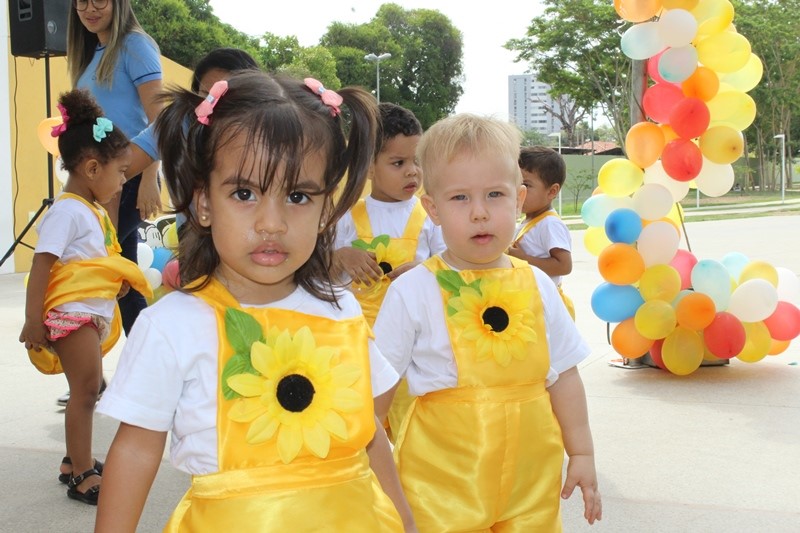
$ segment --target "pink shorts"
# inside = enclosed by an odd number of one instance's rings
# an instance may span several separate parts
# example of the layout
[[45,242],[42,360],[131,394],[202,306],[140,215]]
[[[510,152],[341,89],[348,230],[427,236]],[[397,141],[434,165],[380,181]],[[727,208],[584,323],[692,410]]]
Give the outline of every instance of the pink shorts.
[[92,327],[97,330],[101,342],[108,336],[110,329],[110,321],[103,317],[91,313],[83,312],[73,312],[49,311],[44,323],[49,328],[49,339],[53,341],[63,338],[85,325]]

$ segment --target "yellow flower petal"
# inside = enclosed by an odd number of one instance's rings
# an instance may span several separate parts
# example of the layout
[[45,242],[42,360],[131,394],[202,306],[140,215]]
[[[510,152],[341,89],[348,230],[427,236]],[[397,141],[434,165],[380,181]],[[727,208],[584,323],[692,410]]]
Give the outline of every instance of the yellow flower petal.
[[342,388],[334,391],[332,404],[334,409],[341,412],[350,413],[355,412],[362,408],[363,404],[362,398],[355,390]]
[[334,367],[330,372],[332,379],[332,384],[337,387],[348,387],[354,384],[362,375],[362,370],[360,366],[354,363],[345,363]]
[[302,431],[303,435],[303,439],[306,447],[311,453],[320,458],[326,458],[330,449],[330,433],[323,428],[321,424],[316,424],[310,427],[304,427]]
[[251,444],[259,444],[268,441],[274,436],[275,432],[279,425],[278,420],[270,415],[263,415],[252,422],[246,436],[247,442]]
[[290,463],[298,454],[303,444],[302,429],[298,426],[281,425],[278,432],[277,445],[280,458],[284,464]]
[[264,391],[265,381],[263,377],[245,373],[240,374],[236,374],[228,378],[227,383],[230,388],[239,394],[246,397],[259,397]]
[[236,401],[229,411],[228,416],[230,419],[236,422],[248,423],[267,412],[268,408],[261,402],[259,398],[241,398]]
[[346,440],[348,437],[348,431],[345,420],[337,413],[329,409],[321,419],[320,422],[324,428],[334,436],[341,440]]

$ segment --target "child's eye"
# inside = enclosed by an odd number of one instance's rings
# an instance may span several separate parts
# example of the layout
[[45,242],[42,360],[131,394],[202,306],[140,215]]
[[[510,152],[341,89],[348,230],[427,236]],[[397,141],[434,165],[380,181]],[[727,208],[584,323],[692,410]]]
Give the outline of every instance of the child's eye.
[[293,204],[300,205],[310,202],[310,196],[305,193],[294,191],[289,193],[287,198],[289,203]]
[[403,165],[403,161],[401,160],[391,163],[395,166],[398,167],[402,167]]
[[504,196],[503,192],[499,191],[492,191],[487,195],[491,198],[498,198]]
[[251,190],[242,188],[243,189],[238,189],[234,191],[233,195],[237,200],[246,202],[247,201],[251,201],[254,199],[254,195]]
[[458,195],[454,195],[451,199],[457,201],[462,201],[466,199],[466,195],[464,194],[456,194]]

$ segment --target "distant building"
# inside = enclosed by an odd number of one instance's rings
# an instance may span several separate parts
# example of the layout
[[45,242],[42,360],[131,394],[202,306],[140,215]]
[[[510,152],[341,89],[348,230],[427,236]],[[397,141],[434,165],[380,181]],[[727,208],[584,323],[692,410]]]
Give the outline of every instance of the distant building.
[[508,111],[509,119],[524,131],[535,131],[545,135],[561,131],[562,127],[561,121],[545,110],[545,106],[552,108],[557,114],[560,110],[560,106],[557,100],[553,99],[548,93],[550,86],[535,79],[533,75],[509,75],[508,80]]

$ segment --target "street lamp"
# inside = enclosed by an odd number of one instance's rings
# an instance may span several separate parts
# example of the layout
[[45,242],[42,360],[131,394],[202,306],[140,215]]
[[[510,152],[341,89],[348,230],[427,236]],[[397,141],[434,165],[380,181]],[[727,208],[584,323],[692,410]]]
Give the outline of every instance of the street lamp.
[[375,62],[376,66],[376,98],[379,103],[380,101],[380,62],[391,57],[391,53],[384,53],[377,55],[373,53],[370,53],[366,55],[365,54],[364,59],[370,62]]
[[783,204],[785,201],[785,138],[785,134],[778,134],[773,137],[781,140],[781,203]]
[[[562,152],[562,140],[561,131],[548,134],[548,137],[558,137],[558,152],[560,156]],[[560,217],[562,214],[562,191],[560,187],[558,195],[558,213]]]

